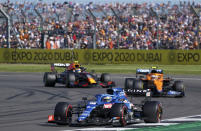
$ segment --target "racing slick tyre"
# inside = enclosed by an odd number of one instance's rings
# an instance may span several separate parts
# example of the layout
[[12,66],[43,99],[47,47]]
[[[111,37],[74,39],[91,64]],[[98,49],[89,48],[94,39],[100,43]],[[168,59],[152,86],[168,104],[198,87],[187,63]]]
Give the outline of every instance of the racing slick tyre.
[[181,92],[181,97],[185,96],[185,87],[182,81],[175,81],[173,85],[173,90],[180,92]]
[[105,73],[101,74],[101,76],[100,81],[104,83],[106,83],[110,81],[111,81],[111,77],[110,74],[106,73]]
[[124,88],[127,89],[132,89],[134,85],[134,80],[136,79],[130,78],[126,78],[125,80],[125,84]]
[[134,79],[134,82],[133,89],[143,90],[143,82],[140,80]]
[[66,87],[70,87],[69,88],[73,87],[75,80],[76,82],[75,74],[72,72],[70,72],[66,74]]
[[54,112],[54,118],[56,122],[56,124],[61,125],[71,124],[72,118],[72,106],[69,104],[65,102],[59,102],[58,104],[57,102]]
[[54,87],[56,82],[56,74],[51,72],[45,72],[43,79],[44,85],[46,87]]
[[161,121],[162,115],[162,107],[160,102],[156,101],[146,101],[144,105],[143,106],[144,121],[147,123],[159,123]]
[[121,126],[123,127],[127,125],[127,121],[129,118],[128,111],[127,107],[123,104],[119,103],[117,103],[112,106],[110,116],[111,114],[111,118],[116,117],[120,119],[116,120],[113,120],[112,123],[113,126]]

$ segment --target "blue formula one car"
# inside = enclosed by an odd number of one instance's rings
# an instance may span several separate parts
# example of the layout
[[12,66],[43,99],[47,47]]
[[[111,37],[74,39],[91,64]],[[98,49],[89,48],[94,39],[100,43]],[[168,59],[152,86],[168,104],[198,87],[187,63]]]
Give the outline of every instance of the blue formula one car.
[[82,102],[76,106],[72,106],[72,105],[66,102],[61,102],[57,103],[54,111],[54,115],[49,115],[48,118],[48,122],[51,123],[55,123],[59,125],[65,125],[65,124],[70,126],[75,125],[105,125],[110,124],[114,126],[125,126],[128,124],[139,122],[143,120],[144,122],[153,123],[157,123],[161,121],[162,115],[162,106],[160,102],[156,101],[152,101],[146,97],[146,99],[140,104],[134,104],[130,102],[125,94],[124,90],[121,88],[109,88],[111,89],[107,89],[107,94],[99,94],[95,95],[95,99],[91,100],[87,100],[87,98],[84,98]]

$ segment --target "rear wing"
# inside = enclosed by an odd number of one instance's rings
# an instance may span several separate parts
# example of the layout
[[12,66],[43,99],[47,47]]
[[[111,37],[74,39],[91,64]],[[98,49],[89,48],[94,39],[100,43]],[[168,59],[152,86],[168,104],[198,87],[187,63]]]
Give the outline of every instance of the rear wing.
[[71,64],[67,63],[55,63],[50,65],[53,67],[67,67]]
[[51,64],[51,71],[55,72],[53,71],[55,71],[55,67],[67,68],[65,67],[67,67],[71,64],[67,63],[55,63]]
[[163,70],[161,69],[136,69],[136,76],[138,74],[142,74],[146,75],[150,73],[158,73],[163,74]]

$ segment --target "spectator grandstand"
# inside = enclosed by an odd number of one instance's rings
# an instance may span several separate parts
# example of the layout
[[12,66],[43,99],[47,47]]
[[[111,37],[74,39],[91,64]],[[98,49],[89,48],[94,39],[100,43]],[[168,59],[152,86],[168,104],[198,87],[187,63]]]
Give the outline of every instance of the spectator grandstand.
[[[199,22],[201,19],[197,18],[192,12],[191,7],[201,8],[201,4],[189,3],[181,3],[177,5],[169,3],[165,4],[146,4],[148,3],[138,4],[134,3],[96,4],[91,3],[87,4],[82,4],[70,2],[58,3],[55,2],[51,3],[44,3],[40,2],[36,3],[27,2],[21,3],[14,3],[6,2],[1,4],[0,6],[4,8],[11,18],[11,38],[10,42],[11,48],[21,48],[30,49],[35,48],[56,49],[60,48],[79,49],[91,48],[93,47],[94,21],[88,10],[89,8],[96,18],[96,47],[99,49],[139,49],[137,50],[143,49],[147,50],[156,49],[199,49],[201,44],[200,39],[201,34],[199,31]],[[6,21],[0,19],[0,48],[7,48],[6,39],[7,36],[6,31]],[[113,13],[116,12],[117,16]]]

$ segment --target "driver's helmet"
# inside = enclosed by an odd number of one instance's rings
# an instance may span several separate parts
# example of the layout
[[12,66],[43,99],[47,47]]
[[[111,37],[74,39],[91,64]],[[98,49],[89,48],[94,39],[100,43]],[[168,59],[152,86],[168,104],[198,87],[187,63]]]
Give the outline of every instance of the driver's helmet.
[[151,73],[157,73],[157,67],[152,67]]
[[112,97],[108,96],[106,96],[102,99],[104,103],[105,102],[111,102],[112,101]]
[[75,69],[76,68],[80,68],[80,65],[78,64],[74,64]]
[[157,73],[157,70],[153,69],[152,68],[151,73]]
[[74,61],[74,64],[76,68],[79,67],[80,67],[80,65],[78,61]]
[[73,66],[74,72],[76,72],[80,73],[81,72],[80,63],[79,65],[78,61],[74,61]]

